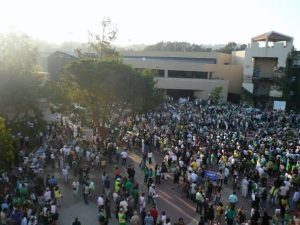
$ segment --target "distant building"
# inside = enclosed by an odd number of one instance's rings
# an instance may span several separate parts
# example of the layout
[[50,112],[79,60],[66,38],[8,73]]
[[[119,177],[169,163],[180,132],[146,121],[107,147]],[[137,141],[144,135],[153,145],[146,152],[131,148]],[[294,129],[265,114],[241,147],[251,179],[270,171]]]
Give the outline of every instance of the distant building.
[[50,80],[57,81],[59,78],[60,73],[64,66],[72,62],[77,59],[76,55],[75,55],[72,53],[67,53],[59,51],[56,51],[48,56],[48,61],[47,66]]
[[282,88],[282,79],[285,74],[286,61],[288,54],[293,50],[293,38],[289,36],[273,31],[257,36],[251,39],[251,43],[244,52],[243,79],[243,87],[253,96],[254,104],[257,106],[271,106],[273,103],[272,99],[277,98],[281,98],[283,95]]
[[197,98],[207,100],[212,90],[217,87],[222,87],[221,101],[226,102],[228,94],[234,96],[239,96],[241,91],[242,79],[242,65],[232,64],[233,61],[231,55],[217,52],[175,52],[153,51],[146,52],[142,51],[134,52],[130,51],[120,53],[124,63],[133,65],[135,68],[142,69],[149,69],[153,70],[158,74],[155,78],[157,82],[157,87],[166,91],[167,94],[176,98],[183,97]]

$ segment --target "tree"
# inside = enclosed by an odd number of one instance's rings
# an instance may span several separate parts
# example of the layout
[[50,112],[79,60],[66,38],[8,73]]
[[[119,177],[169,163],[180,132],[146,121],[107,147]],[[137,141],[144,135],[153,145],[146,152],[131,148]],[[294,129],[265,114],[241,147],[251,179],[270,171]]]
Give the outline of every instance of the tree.
[[241,44],[243,45],[238,46],[238,44],[234,42],[229,42],[226,46],[222,48],[217,50],[219,52],[231,54],[232,51],[237,51],[246,49],[247,45],[245,44]]
[[6,127],[4,119],[0,117],[0,164],[1,162],[0,167],[9,168],[11,168],[10,167],[14,161],[15,154],[14,151],[12,136],[9,129]]
[[89,45],[99,56],[101,60],[105,59],[106,58],[113,58],[118,57],[118,53],[112,45],[112,42],[116,40],[117,38],[118,29],[117,28],[110,18],[106,17],[105,16],[101,22],[101,32],[98,34],[90,32],[89,33]]
[[37,103],[38,93],[40,81],[35,70],[36,70],[37,48],[33,42],[28,36],[21,34],[10,33],[0,35],[0,80],[1,78],[0,87],[0,115],[11,119],[12,118],[20,116],[25,116],[31,113],[38,113]]
[[211,92],[210,94],[210,98],[213,102],[215,104],[219,104],[219,102],[221,98],[221,93],[223,88],[220,86],[219,87],[215,87]]
[[144,51],[166,51],[185,52],[211,52],[212,50],[211,48],[207,48],[202,45],[193,44],[186,42],[159,42],[155,44],[147,46],[144,48]]
[[63,82],[70,88],[64,90],[68,92],[64,96],[70,96],[70,101],[78,103],[82,106],[87,108],[91,114],[94,122],[99,126],[109,122],[114,116],[118,116],[119,107],[129,109],[133,112],[144,112],[152,108],[161,95],[159,91],[154,88],[155,83],[152,76],[145,74],[141,74],[131,67],[119,61],[108,61],[88,59],[84,59],[73,62],[65,69]]

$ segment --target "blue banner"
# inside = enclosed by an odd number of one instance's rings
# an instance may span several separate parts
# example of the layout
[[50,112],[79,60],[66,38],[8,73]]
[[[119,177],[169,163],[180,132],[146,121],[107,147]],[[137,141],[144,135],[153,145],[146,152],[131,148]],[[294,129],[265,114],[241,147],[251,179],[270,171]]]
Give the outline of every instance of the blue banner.
[[218,177],[216,172],[206,170],[205,172],[205,176],[209,178],[210,180],[214,182],[218,181]]

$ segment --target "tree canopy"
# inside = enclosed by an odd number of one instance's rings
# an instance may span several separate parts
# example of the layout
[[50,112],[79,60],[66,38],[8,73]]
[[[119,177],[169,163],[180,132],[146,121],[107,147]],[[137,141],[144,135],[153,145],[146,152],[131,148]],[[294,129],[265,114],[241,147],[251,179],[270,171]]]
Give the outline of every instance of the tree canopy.
[[245,50],[247,46],[246,44],[238,45],[237,43],[233,42],[229,42],[226,46],[217,50],[218,52],[227,53],[229,54],[233,51]]
[[15,157],[14,150],[12,136],[9,129],[6,127],[4,119],[0,117],[0,167],[9,167],[10,165],[14,160],[14,155]]
[[116,106],[121,106],[134,112],[144,112],[149,110],[162,101],[162,93],[154,87],[155,83],[151,74],[147,73],[141,73],[119,61],[108,61],[88,59],[84,59],[73,62],[65,69],[62,83],[69,87],[68,89],[62,89],[67,92],[62,94],[65,96],[69,96],[71,102],[75,102],[87,108],[92,115],[94,121],[105,121],[115,113],[116,113]]
[[161,41],[163,42],[159,42],[153,45],[146,46],[144,49],[146,51],[166,51],[185,52],[183,51],[190,52],[210,52],[213,50],[210,48],[204,47],[203,45],[193,44],[186,42],[165,42]]
[[0,35],[0,80],[1,78],[0,87],[0,115],[9,118],[22,115],[27,115],[28,113],[37,112],[37,92],[39,88],[39,77],[36,72],[37,68],[36,60],[38,51],[36,46],[32,40],[28,36],[21,34],[10,33]]

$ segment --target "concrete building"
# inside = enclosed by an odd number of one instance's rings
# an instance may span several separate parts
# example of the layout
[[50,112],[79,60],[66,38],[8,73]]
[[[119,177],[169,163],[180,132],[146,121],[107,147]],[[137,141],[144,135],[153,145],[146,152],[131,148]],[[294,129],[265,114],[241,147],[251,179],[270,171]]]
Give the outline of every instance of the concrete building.
[[48,56],[48,61],[46,66],[48,69],[49,76],[50,80],[58,81],[60,73],[64,66],[70,63],[76,59],[77,59],[76,55],[75,55],[72,53],[67,53],[59,51],[56,51]]
[[[258,36],[251,39],[251,44],[247,47],[245,51],[232,53],[237,57],[235,57],[238,63],[243,61],[243,87],[253,96],[254,104],[257,105],[266,106],[272,104],[272,98],[281,98],[283,93],[280,87],[282,84],[282,79],[284,76],[284,70],[286,66],[286,58],[293,48],[293,39],[292,37],[276,32],[272,31]],[[244,60],[242,60],[243,54],[244,56]]]
[[147,52],[143,51],[135,52],[132,51],[128,52],[120,52],[124,63],[129,64],[138,69],[150,69],[156,71],[157,75],[156,79],[158,88],[166,90],[166,93],[176,98],[181,97],[195,97],[206,100],[209,96],[210,92],[215,88],[221,86],[222,90],[221,98],[223,102],[227,101],[227,97],[231,95],[236,96],[240,95],[242,82],[242,65],[232,64],[232,58],[230,54],[226,54],[214,52],[169,52],[155,51]]

